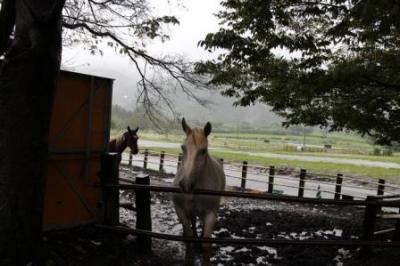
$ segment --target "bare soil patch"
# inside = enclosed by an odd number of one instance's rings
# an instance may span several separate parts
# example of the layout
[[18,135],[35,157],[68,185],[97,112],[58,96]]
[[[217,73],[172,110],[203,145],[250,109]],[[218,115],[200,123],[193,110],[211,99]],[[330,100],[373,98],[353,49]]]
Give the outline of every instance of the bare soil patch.
[[[219,213],[219,220],[214,232],[215,237],[286,239],[357,239],[360,235],[364,209],[357,207],[351,207],[305,204],[289,204],[276,202],[242,199],[225,198]],[[183,265],[185,255],[185,247],[184,243],[153,239],[153,253],[148,255],[141,255],[136,252],[136,236],[104,231],[91,226],[85,226],[68,230],[46,232],[44,239],[47,261],[52,265]],[[352,248],[312,246],[265,246],[213,245],[212,265],[364,265],[398,265],[400,257],[394,249],[386,249],[374,248],[374,252],[368,258],[360,258],[358,248]],[[165,193],[152,193],[152,211],[153,231],[171,234],[181,234],[182,227],[177,219],[169,194]],[[120,215],[121,223],[134,228],[135,224],[135,213],[121,208]],[[134,201],[134,192],[121,193],[121,201]],[[156,184],[169,184],[161,176],[153,178],[152,182]],[[387,223],[378,224],[378,228],[386,228],[391,225]]]

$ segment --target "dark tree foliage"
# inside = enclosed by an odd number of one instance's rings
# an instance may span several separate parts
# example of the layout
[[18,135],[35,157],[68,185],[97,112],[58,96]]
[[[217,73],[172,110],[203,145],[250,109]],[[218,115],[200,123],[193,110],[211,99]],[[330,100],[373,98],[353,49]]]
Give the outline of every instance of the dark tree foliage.
[[218,32],[209,34],[199,44],[208,50],[222,49],[220,56],[216,60],[197,63],[197,72],[210,75],[210,84],[222,86],[224,95],[237,98],[236,104],[246,106],[258,101],[271,105],[274,111],[286,118],[285,125],[295,124],[328,127],[333,131],[347,129],[371,136],[380,144],[392,144],[400,140],[400,2],[393,0],[311,0],[224,0],[221,5],[225,8],[217,14],[222,26]]

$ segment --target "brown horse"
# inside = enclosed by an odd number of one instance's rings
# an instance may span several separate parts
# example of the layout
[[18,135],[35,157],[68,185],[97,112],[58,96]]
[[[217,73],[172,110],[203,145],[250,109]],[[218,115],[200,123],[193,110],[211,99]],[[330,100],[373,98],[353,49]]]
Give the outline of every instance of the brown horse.
[[[211,237],[211,235],[217,220],[217,214],[220,204],[220,196],[193,195],[191,192],[196,189],[203,189],[223,191],[225,188],[225,175],[220,161],[212,157],[208,153],[208,142],[207,137],[211,132],[211,125],[208,121],[204,129],[194,128],[190,128],[183,118],[182,123],[183,129],[186,134],[186,138],[182,146],[183,155],[181,167],[179,168],[174,180],[174,185],[180,187],[184,194],[173,194],[173,200],[176,212],[183,227],[183,236],[197,236],[196,227],[196,221],[198,216],[202,229],[202,237]],[[210,244],[204,244],[205,252],[205,260],[210,257]],[[188,251],[192,248],[187,244],[186,256],[188,260]]]
[[136,130],[131,130],[129,126],[128,125],[127,130],[127,131],[113,139],[111,139],[108,145],[108,148],[109,152],[113,152],[118,153],[119,159],[119,163],[121,162],[122,156],[123,151],[128,147],[130,148],[133,154],[137,154],[139,150],[138,149],[138,144],[137,144],[139,137],[138,139],[137,133],[139,129],[139,128],[134,129]]

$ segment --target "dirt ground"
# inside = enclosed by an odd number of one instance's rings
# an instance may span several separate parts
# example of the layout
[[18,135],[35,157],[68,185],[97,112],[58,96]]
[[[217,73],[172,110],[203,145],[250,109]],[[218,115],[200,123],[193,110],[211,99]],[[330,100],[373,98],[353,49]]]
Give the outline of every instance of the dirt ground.
[[[364,208],[306,204],[290,204],[256,200],[225,198],[220,209],[218,223],[214,231],[214,237],[286,239],[355,239],[359,237],[364,212]],[[83,227],[68,230],[47,232],[44,237],[44,241],[48,265],[183,265],[185,255],[185,247],[183,243],[154,239],[152,243],[153,249],[152,254],[141,255],[137,252],[135,236],[105,231],[88,225]],[[360,257],[358,248],[327,247],[313,246],[253,246],[213,245],[212,265],[363,265],[399,265],[400,259],[398,249],[386,249],[374,248],[372,254],[366,257]],[[165,193],[152,193],[152,221],[153,231],[171,234],[181,234],[182,228],[177,219],[169,194]],[[120,213],[120,222],[131,227],[135,227],[135,213],[121,208]],[[133,201],[134,193],[121,193],[121,201]],[[169,180],[163,180],[155,178],[152,182],[168,184]],[[377,228],[387,228],[390,224],[379,224]],[[200,255],[196,264],[200,264]]]

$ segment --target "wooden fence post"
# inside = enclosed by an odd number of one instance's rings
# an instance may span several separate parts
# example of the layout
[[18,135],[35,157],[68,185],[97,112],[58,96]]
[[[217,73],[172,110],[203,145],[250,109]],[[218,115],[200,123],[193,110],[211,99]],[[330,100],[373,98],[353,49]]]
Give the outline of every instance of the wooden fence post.
[[[103,202],[103,220],[102,222],[106,225],[118,225],[119,221],[119,190],[115,189],[103,188],[102,192]],[[107,184],[118,185],[119,171],[119,162],[117,153],[106,153],[101,156],[101,166],[100,179],[102,184]]]
[[245,191],[246,185],[247,170],[247,166],[248,162],[247,161],[243,161],[242,169],[241,184],[241,190],[244,191]]
[[379,179],[378,182],[379,183],[377,191],[377,195],[380,196],[384,195],[385,183],[385,179]]
[[[105,225],[110,226],[115,226],[119,225],[119,190],[115,189],[107,188],[103,187],[102,191],[103,207],[103,217],[101,222]],[[100,180],[103,185],[106,184],[118,185],[119,179],[119,157],[117,153],[107,153],[101,155],[101,161]],[[109,237],[111,244],[112,249],[109,251],[117,257],[119,253],[119,249],[118,236],[112,233]]]
[[[369,240],[373,240],[376,222],[376,218],[378,211],[379,207],[376,204],[378,201],[377,197],[373,196],[367,196],[366,201],[366,202],[371,204],[366,205],[363,224],[362,231],[361,240],[367,241]],[[369,247],[365,247],[361,249],[361,253],[362,255],[366,255],[370,253],[371,249]]]
[[132,159],[133,153],[132,155],[132,150],[130,150],[129,155],[129,160],[128,164],[131,169],[132,166]]
[[274,179],[275,172],[275,168],[274,166],[270,166],[269,168],[269,172],[268,187],[268,193],[273,193]]
[[[396,241],[400,241],[400,220],[398,219],[397,219],[395,227],[395,231],[393,235],[393,239],[391,240]],[[400,207],[398,213],[400,214]]]
[[[136,194],[135,201],[137,217],[136,224],[137,229],[152,231],[151,210],[151,200],[150,191],[146,190],[136,189],[135,192]],[[152,242],[151,237],[147,236],[140,236],[140,234],[137,238],[137,246],[139,251],[143,253],[147,253],[151,251]],[[150,185],[150,180],[149,175],[137,175],[136,178],[136,184],[143,185]]]
[[183,157],[182,153],[179,153],[178,157],[177,170],[178,171],[181,166],[182,162],[182,155]]
[[145,149],[144,155],[143,168],[146,169],[147,169],[148,160],[148,156],[149,152],[148,149]]
[[340,174],[337,174],[336,182],[335,191],[334,199],[336,200],[340,200],[341,198],[341,194],[343,178],[343,175],[339,173]]
[[159,172],[163,172],[164,170],[164,165],[165,151],[161,151],[160,156],[159,171]]
[[306,179],[306,171],[305,169],[301,169],[300,174],[299,186],[298,193],[298,197],[302,198],[303,197],[304,197],[305,177]]
[[[377,194],[378,196],[382,196],[384,195],[385,183],[385,179],[380,179],[378,180],[379,186],[378,184]],[[379,207],[378,210],[379,213],[381,211],[381,207]]]

